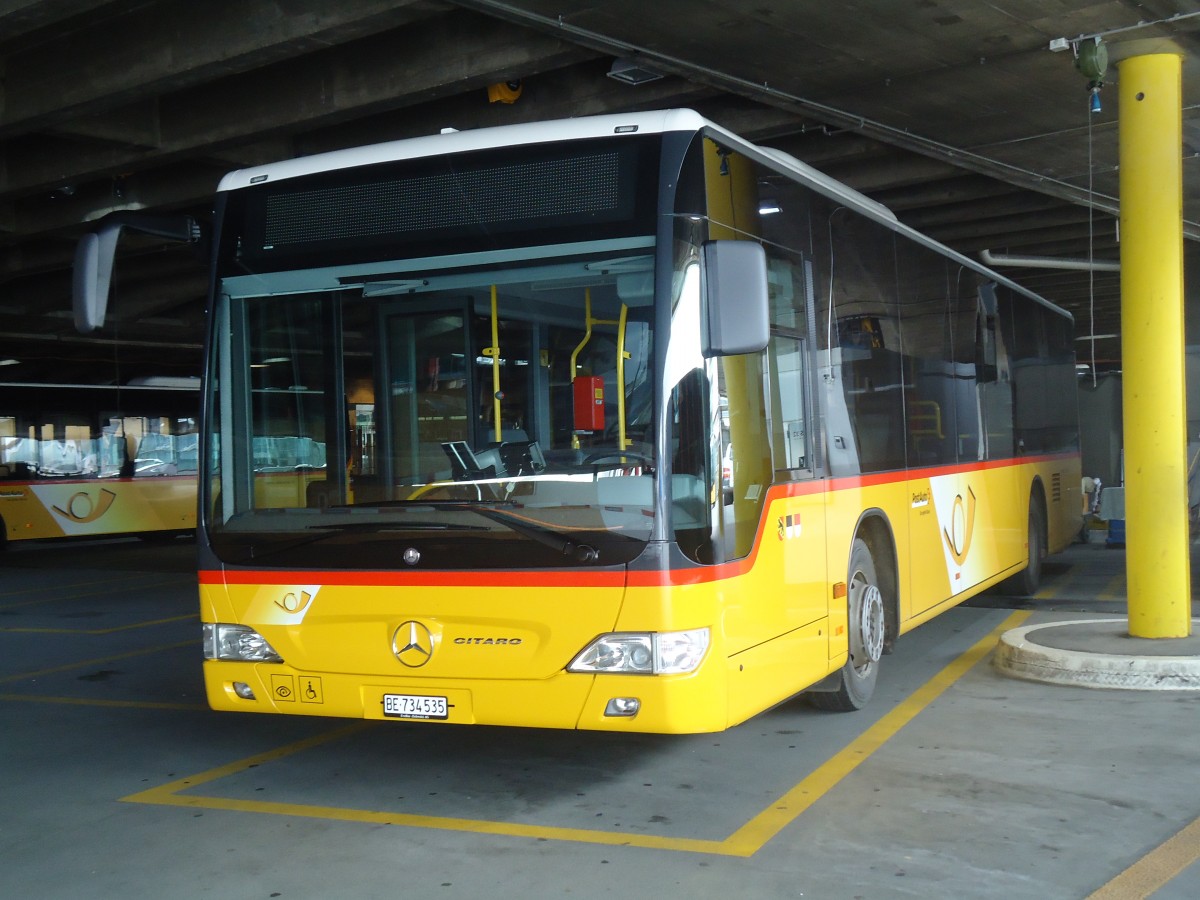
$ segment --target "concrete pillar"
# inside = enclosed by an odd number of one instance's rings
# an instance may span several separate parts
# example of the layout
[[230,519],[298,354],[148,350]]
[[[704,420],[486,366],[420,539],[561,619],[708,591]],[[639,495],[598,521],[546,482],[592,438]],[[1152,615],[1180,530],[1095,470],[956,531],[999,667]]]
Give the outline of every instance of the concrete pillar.
[[1120,64],[1119,113],[1122,334],[1126,517],[1129,634],[1137,638],[1175,638],[1191,635],[1187,483],[1182,240],[1182,196],[1181,57],[1168,53],[1131,57]]

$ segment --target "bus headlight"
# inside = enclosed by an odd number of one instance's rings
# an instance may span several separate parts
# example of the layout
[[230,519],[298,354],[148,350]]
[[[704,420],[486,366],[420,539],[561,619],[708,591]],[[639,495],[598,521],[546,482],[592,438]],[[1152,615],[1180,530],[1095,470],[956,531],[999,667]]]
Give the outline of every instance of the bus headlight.
[[260,634],[247,626],[217,623],[203,623],[203,635],[204,657],[210,659],[233,661],[266,662],[283,662],[282,658]]
[[709,645],[710,633],[708,628],[687,631],[658,633],[611,633],[598,637],[580,652],[568,667],[568,671],[607,674],[676,674],[692,672],[701,664]]

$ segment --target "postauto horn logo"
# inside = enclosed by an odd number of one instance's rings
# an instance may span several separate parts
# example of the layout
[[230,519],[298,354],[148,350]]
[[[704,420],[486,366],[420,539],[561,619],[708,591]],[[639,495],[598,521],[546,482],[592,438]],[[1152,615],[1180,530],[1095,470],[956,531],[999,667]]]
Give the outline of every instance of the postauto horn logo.
[[79,491],[70,497],[65,504],[65,509],[57,505],[52,506],[53,511],[65,518],[80,524],[90,523],[100,518],[112,505],[117,495],[113,491],[106,489],[100,489],[97,496],[94,500],[87,491]]

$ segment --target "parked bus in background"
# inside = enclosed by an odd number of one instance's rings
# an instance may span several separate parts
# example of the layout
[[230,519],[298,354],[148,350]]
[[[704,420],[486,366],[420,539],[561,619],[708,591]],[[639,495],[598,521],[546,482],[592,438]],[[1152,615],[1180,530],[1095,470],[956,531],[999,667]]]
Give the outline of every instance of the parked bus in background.
[[195,532],[198,458],[199,379],[147,378],[141,383],[117,387],[65,384],[0,383],[0,542],[122,535],[165,536]]
[[[216,710],[675,733],[724,730],[802,691],[825,709],[858,709],[871,698],[886,652],[903,633],[1005,578],[1033,591],[1044,555],[1066,546],[1077,532],[1080,484],[1071,317],[1059,308],[899,223],[890,211],[782,153],[753,145],[689,111],[670,110],[452,133],[298,159],[227,175],[216,196],[201,486],[200,597],[208,701]],[[268,466],[265,447],[302,441],[312,457]]]

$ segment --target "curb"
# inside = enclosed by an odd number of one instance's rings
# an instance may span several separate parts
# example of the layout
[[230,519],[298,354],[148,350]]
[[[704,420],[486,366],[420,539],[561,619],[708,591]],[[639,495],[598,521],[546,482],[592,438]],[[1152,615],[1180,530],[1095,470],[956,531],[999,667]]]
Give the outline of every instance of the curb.
[[993,658],[993,666],[1003,674],[1022,679],[1047,683],[1107,689],[1146,690],[1200,690],[1200,656],[1125,655],[1046,646],[1037,642],[1037,632],[1049,629],[1070,628],[1081,633],[1078,643],[1087,646],[1089,626],[1102,626],[1111,631],[1115,622],[1123,624],[1121,620],[1101,619],[1060,622],[1016,628],[1002,635]]

